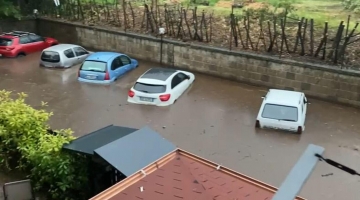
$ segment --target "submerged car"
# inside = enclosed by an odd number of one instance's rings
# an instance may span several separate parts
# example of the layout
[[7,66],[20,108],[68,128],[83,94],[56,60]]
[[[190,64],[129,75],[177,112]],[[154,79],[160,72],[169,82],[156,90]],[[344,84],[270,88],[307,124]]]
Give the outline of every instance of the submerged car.
[[267,94],[263,97],[263,101],[258,114],[255,127],[260,128],[267,128],[283,130],[287,131],[296,132],[300,135],[305,129],[305,123],[307,110],[307,106],[309,103],[306,98],[304,93],[300,92],[283,90],[274,89],[270,89]]
[[81,82],[93,83],[106,84],[113,82],[128,72],[138,67],[138,61],[129,57],[124,54],[113,52],[97,52],[88,56],[82,64],[79,70],[78,75],[78,80]]
[[68,68],[78,64],[81,64],[91,52],[90,52],[86,50],[82,47],[78,45],[70,44],[60,44],[58,45],[52,46],[45,49],[42,52],[40,60],[40,66],[44,67],[53,68]]
[[42,50],[51,46],[56,45],[59,43],[56,39],[48,37],[43,37],[33,33],[21,31],[12,31],[14,32],[5,33],[1,35],[0,36],[0,57],[22,57],[35,52],[42,51]]
[[172,69],[164,68],[151,68],[142,75],[136,82],[133,87],[129,90],[128,95],[128,102],[130,103],[150,105],[163,106],[167,106],[173,104],[186,90],[193,83],[195,79],[195,75],[189,72]]

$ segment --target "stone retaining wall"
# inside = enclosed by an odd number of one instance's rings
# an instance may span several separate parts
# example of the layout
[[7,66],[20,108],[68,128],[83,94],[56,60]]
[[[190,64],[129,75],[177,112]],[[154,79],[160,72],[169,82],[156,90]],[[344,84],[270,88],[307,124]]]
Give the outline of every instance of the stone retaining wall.
[[[265,56],[244,52],[237,52],[205,46],[195,45],[164,39],[163,46],[163,63],[182,69],[208,74],[251,84],[284,89],[302,91],[310,96],[360,107],[360,73],[355,71],[343,70],[329,66],[311,64],[276,58],[276,57]],[[160,39],[149,36],[127,33],[119,31],[102,28],[86,26],[79,24],[49,20],[50,19],[38,19],[37,28],[41,35],[54,37],[65,43],[75,43],[88,48],[101,49],[122,52],[139,59],[143,59],[151,61],[159,62],[160,58]]]
[[33,32],[37,32],[36,27],[36,21],[33,19],[25,19],[21,20],[0,20],[0,33],[5,32],[9,32],[14,30],[23,31]]

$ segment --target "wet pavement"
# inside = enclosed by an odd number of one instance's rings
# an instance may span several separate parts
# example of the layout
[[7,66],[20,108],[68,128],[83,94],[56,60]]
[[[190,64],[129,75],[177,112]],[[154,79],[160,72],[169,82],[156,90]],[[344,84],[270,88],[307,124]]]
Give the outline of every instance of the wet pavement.
[[[65,70],[55,70],[39,68],[38,63],[39,54],[34,54],[20,59],[0,59],[0,88],[29,94],[28,103],[36,107],[40,105],[42,101],[48,102],[50,111],[54,112],[51,122],[52,128],[71,128],[75,131],[75,135],[80,136],[110,124],[139,128],[148,125],[181,148],[255,178],[278,187],[306,148],[311,143],[325,147],[325,156],[360,171],[360,110],[317,100],[310,99],[312,104],[308,106],[308,111],[305,131],[301,136],[289,133],[254,129],[255,119],[262,99],[260,97],[265,93],[266,89],[244,85],[234,82],[198,74],[192,87],[173,105],[169,107],[157,107],[127,104],[127,92],[137,78],[150,67],[158,65],[140,61],[140,66],[112,85],[104,86],[77,83],[77,67]],[[300,194],[307,199],[348,200],[359,199],[360,193],[360,177],[350,175],[320,161],[315,170]],[[332,172],[332,176],[321,176]]]

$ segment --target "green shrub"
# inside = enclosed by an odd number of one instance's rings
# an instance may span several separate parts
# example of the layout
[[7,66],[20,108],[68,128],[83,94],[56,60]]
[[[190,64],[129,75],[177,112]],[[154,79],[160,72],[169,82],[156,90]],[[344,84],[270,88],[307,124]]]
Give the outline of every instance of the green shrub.
[[[27,172],[34,184],[34,189],[38,191],[42,190],[48,193],[51,199],[81,199],[80,194],[87,182],[86,170],[87,164],[85,159],[80,156],[61,151],[63,145],[73,140],[72,131],[68,129],[61,130],[57,130],[55,135],[48,133],[49,128],[48,121],[52,114],[43,109],[35,109],[25,103],[27,95],[20,93],[16,99],[11,98],[13,93],[2,90],[0,93],[0,136],[1,140],[0,147],[0,163],[8,169],[15,167],[22,171]],[[71,197],[71,192],[76,192],[79,197]],[[46,107],[46,103],[42,103],[42,107]]]

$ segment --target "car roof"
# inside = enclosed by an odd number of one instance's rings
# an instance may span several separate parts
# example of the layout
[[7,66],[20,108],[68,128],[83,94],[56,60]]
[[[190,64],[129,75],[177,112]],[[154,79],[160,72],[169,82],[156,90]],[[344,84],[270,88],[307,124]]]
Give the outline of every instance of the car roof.
[[120,53],[114,52],[96,52],[94,53],[89,55],[86,59],[87,60],[96,60],[106,62],[110,60],[112,58],[116,56],[125,55]]
[[81,46],[72,44],[57,44],[59,45],[55,45],[47,48],[42,51],[62,51],[66,50],[70,48],[78,47],[82,47]]
[[165,81],[175,73],[178,71],[178,70],[166,68],[162,68],[158,67],[160,68],[152,68],[150,69],[142,75],[139,79],[152,79],[161,81]]
[[301,92],[284,90],[274,89],[270,89],[266,96],[264,100],[266,104],[267,103],[282,105],[293,106],[298,106],[301,100],[303,93]]
[[5,38],[12,39],[25,35],[36,35],[35,33],[22,31],[12,31],[10,32],[4,32],[4,33],[0,35],[0,37]]

